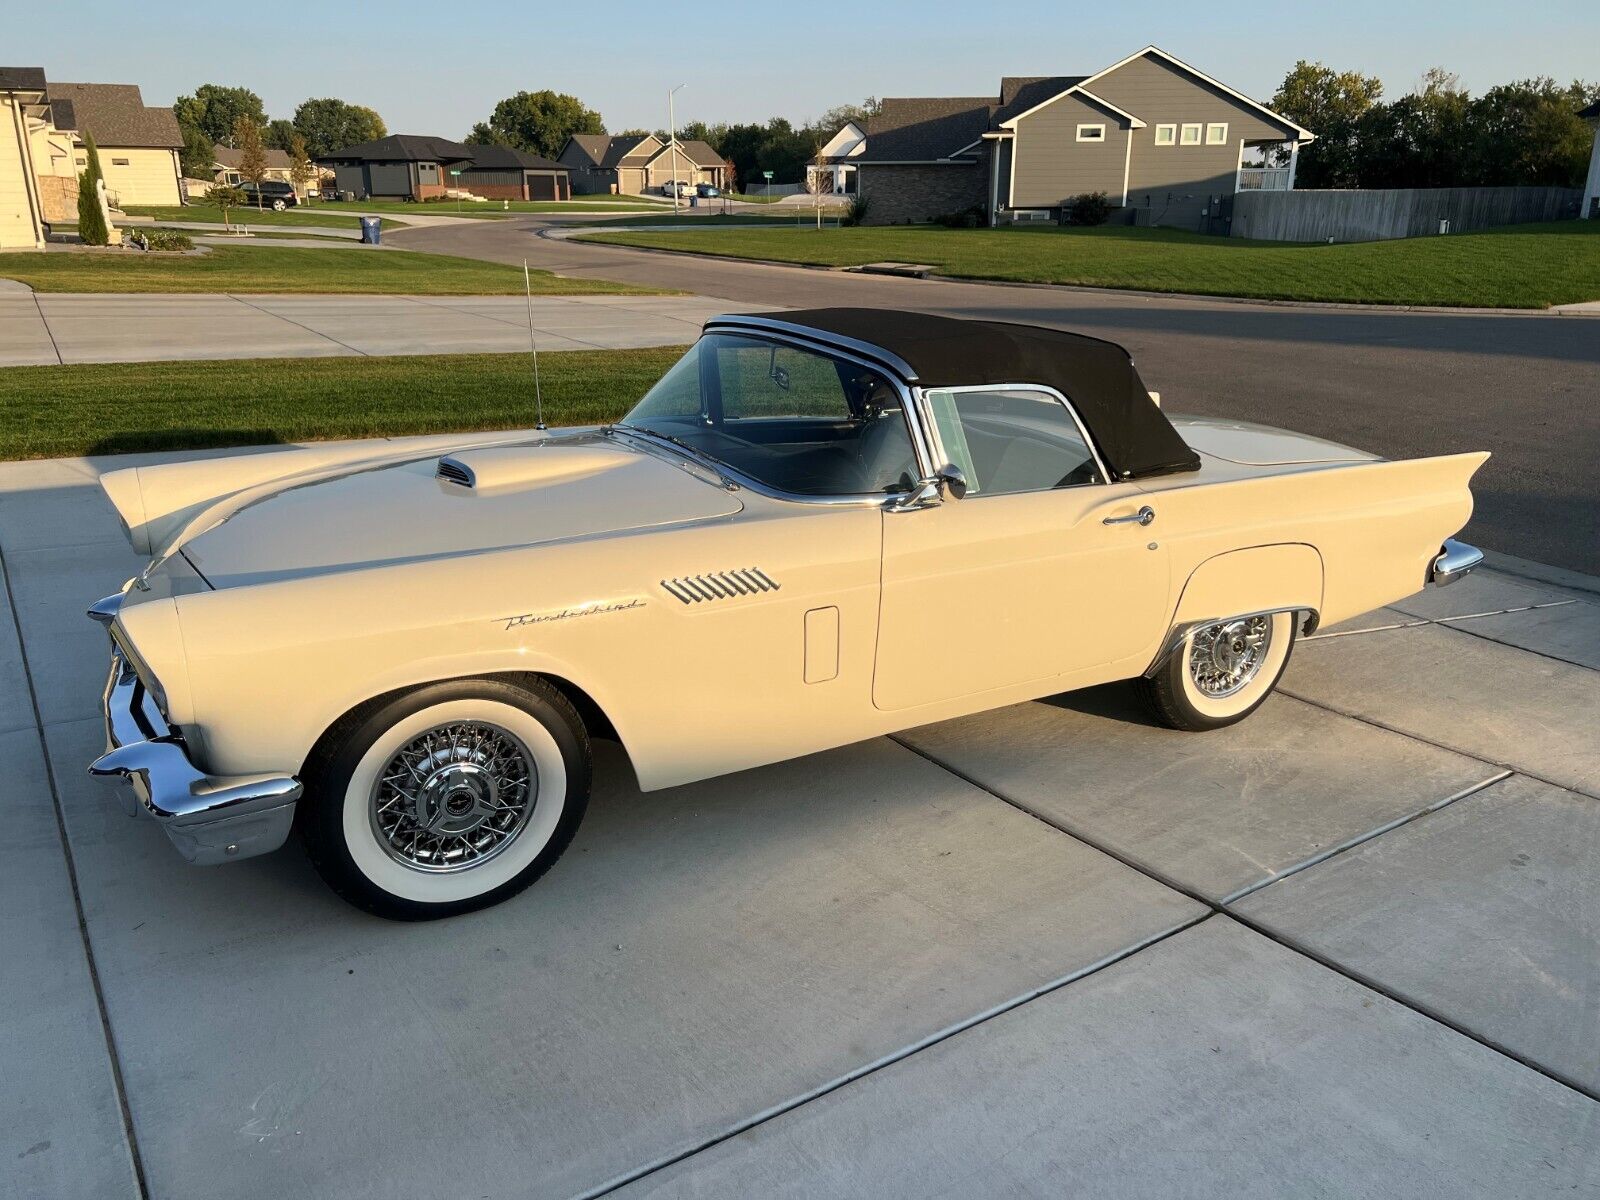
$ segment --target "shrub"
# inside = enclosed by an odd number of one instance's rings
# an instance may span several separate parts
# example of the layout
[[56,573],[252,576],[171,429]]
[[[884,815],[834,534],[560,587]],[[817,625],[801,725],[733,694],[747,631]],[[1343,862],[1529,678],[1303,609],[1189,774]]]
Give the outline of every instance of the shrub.
[[964,209],[934,217],[935,223],[950,228],[977,228],[987,224],[988,214],[983,205],[976,204]]
[[863,225],[871,207],[869,196],[858,193],[851,198],[843,224],[856,226]]
[[143,244],[143,248],[149,251],[170,252],[194,250],[194,244],[189,236],[178,231],[163,229],[146,229],[137,232],[132,236]]
[[84,134],[87,165],[79,177],[78,211],[80,237],[86,245],[105,246],[109,240],[109,231],[97,184],[103,177],[96,147],[92,136]]
[[1081,194],[1073,197],[1067,202],[1068,220],[1072,225],[1085,226],[1097,226],[1105,223],[1109,214],[1110,206],[1105,192],[1094,192]]
[[225,184],[219,184],[212,187],[207,194],[207,201],[221,212],[225,228],[231,231],[230,211],[243,205],[246,199],[245,194],[240,188]]

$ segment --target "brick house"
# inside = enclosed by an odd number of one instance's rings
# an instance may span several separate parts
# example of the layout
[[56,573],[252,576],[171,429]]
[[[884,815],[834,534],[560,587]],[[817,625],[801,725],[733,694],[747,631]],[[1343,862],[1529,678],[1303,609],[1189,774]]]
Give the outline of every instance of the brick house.
[[1152,45],[1091,76],[1005,77],[996,96],[885,99],[879,114],[867,122],[865,145],[854,158],[859,190],[869,201],[868,224],[921,221],[970,208],[983,211],[989,224],[1058,219],[1075,195],[1101,191],[1116,211],[1112,220],[1222,232],[1236,191],[1251,188],[1292,189],[1298,148],[1313,139],[1311,132]]

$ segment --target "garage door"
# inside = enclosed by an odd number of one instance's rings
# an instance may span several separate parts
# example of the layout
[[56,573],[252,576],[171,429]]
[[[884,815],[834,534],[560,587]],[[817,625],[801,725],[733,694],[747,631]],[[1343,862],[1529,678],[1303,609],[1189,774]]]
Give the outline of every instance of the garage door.
[[552,175],[528,175],[528,193],[531,200],[554,200],[559,198],[556,189],[556,177]]

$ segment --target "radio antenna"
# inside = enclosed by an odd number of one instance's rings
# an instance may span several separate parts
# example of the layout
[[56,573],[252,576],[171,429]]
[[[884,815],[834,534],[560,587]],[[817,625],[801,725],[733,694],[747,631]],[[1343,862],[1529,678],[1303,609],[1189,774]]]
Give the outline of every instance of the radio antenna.
[[524,260],[525,293],[527,310],[528,328],[533,367],[533,377],[535,386],[537,430],[544,432],[547,428],[542,416],[542,399],[531,295],[531,277],[527,261]]

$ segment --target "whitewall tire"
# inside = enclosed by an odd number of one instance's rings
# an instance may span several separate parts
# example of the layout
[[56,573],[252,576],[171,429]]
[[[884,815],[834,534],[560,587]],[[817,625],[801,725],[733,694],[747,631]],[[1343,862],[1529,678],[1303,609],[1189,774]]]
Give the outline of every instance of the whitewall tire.
[[1140,681],[1144,695],[1156,718],[1171,728],[1201,732],[1237,723],[1256,709],[1274,689],[1288,663],[1296,637],[1298,614],[1286,612],[1221,621],[1191,630],[1152,675]]
[[453,915],[496,904],[530,885],[561,855],[581,820],[589,790],[589,749],[582,723],[564,696],[541,680],[475,679],[436,684],[386,698],[342,721],[324,738],[307,770],[308,790],[297,819],[312,862],[335,891],[355,905],[384,917],[415,920]]

